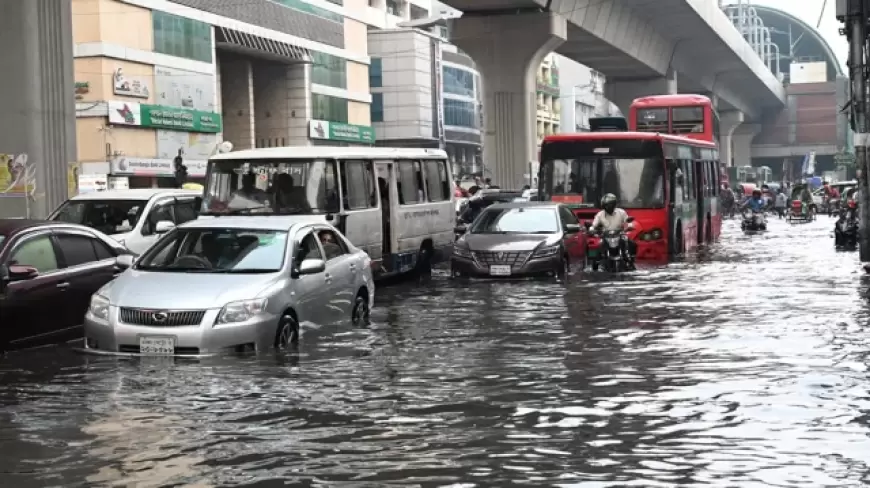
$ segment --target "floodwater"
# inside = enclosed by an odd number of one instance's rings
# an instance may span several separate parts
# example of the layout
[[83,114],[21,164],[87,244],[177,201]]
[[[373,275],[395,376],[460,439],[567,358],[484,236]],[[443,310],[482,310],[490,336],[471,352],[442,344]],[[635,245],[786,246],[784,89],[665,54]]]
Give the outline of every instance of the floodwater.
[[854,253],[835,253],[830,235],[833,220],[821,216],[818,222],[793,226],[774,220],[767,235],[743,236],[736,221],[727,222],[722,242],[704,257],[626,275],[575,275],[568,286],[546,283],[454,283],[438,272],[431,282],[381,288],[370,329],[337,328],[306,333],[299,358],[271,356],[172,362],[88,357],[58,347],[19,353],[0,362],[0,472],[5,487],[93,486],[325,486],[358,487],[408,486],[723,487],[864,487],[870,464],[868,284]]

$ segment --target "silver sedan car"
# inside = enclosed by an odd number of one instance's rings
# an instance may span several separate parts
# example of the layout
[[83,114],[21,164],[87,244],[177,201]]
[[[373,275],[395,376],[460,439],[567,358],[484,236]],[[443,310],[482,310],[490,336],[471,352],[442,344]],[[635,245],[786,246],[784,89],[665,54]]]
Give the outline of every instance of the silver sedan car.
[[131,256],[119,256],[116,265],[127,270],[93,295],[84,323],[86,349],[95,352],[153,355],[204,355],[225,352],[290,348],[298,341],[301,327],[351,322],[356,326],[367,322],[375,291],[371,269],[371,260],[365,252],[356,248],[331,225],[302,217],[282,216],[255,217],[245,216],[191,221],[171,231],[134,262]]

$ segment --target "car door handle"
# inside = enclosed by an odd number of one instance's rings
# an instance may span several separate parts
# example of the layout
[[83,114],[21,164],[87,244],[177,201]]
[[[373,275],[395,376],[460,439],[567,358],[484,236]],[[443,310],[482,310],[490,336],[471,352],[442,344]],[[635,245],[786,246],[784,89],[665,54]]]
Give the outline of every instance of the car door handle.
[[71,283],[65,282],[61,282],[56,285],[57,288],[63,290],[69,288],[70,284]]

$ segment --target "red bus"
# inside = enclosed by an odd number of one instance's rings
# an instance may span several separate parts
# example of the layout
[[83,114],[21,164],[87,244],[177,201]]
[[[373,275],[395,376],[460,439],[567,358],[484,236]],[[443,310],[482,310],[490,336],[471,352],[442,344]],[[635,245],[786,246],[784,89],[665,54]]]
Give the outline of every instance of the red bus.
[[619,204],[636,222],[636,229],[629,235],[638,245],[638,260],[665,261],[671,256],[679,255],[703,243],[711,243],[719,238],[722,221],[719,203],[720,171],[717,148],[713,143],[675,136],[635,132],[593,132],[589,133],[550,135],[544,139],[541,149],[539,196],[541,200],[559,201],[569,206],[582,222],[590,222],[600,209],[600,200],[604,194],[613,193],[619,200]]
[[683,136],[688,138],[711,142],[718,144],[719,132],[719,117],[710,98],[701,95],[683,94],[642,97],[635,99],[629,109],[629,130],[640,132],[650,132]]

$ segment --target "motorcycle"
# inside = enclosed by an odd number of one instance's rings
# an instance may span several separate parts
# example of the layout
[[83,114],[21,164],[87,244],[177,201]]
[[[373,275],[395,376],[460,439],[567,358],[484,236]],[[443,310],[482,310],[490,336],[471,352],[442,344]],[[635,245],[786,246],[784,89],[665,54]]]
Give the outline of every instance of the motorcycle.
[[593,271],[597,271],[600,266],[604,271],[613,272],[622,272],[636,269],[634,257],[622,252],[620,244],[623,239],[628,239],[626,231],[631,231],[635,229],[632,223],[634,219],[630,217],[627,222],[629,223],[626,230],[622,231],[606,231],[597,233],[590,244],[590,248],[595,248],[594,252],[588,253],[591,257],[590,262]]
[[842,249],[856,249],[858,244],[858,229],[857,206],[854,201],[849,201],[846,208],[841,211],[838,219],[835,225],[835,247]]
[[746,210],[743,215],[743,219],[741,223],[741,229],[744,231],[766,231],[767,222],[763,212],[757,211],[750,211]]

